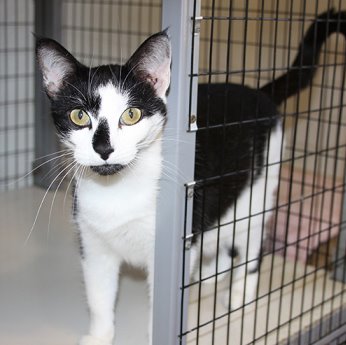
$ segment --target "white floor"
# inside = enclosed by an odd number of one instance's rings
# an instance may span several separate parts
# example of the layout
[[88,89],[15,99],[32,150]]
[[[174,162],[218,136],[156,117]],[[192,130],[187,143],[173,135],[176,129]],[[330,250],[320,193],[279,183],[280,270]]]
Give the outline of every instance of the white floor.
[[[77,240],[70,222],[70,197],[64,203],[64,193],[58,193],[53,205],[51,217],[49,216],[53,195],[49,194],[39,215],[36,224],[26,245],[25,241],[36,216],[36,212],[45,192],[37,189],[27,189],[17,192],[0,192],[0,345],[76,345],[79,337],[87,330],[88,319],[79,261]],[[146,344],[147,320],[147,293],[144,273],[125,268],[120,287],[116,318],[116,344],[131,345]],[[47,238],[49,219],[50,223],[49,234]]]
[[[88,318],[78,254],[78,244],[70,218],[70,197],[58,192],[55,199],[52,193],[48,194],[29,239],[26,244],[26,239],[29,234],[45,191],[37,189],[24,189],[20,191],[0,192],[0,345],[76,345],[79,337],[87,330]],[[268,331],[274,330],[281,324],[285,324],[290,316],[296,316],[327,299],[328,303],[290,324],[290,330],[285,326],[280,328],[279,337],[274,331],[268,338],[266,344],[276,345],[278,340],[287,338],[289,330],[292,336],[300,326],[306,327],[312,322],[346,304],[346,293],[340,296],[340,292],[345,291],[345,285],[329,280],[329,274],[321,270],[303,280],[298,279],[313,270],[307,267],[288,262],[284,265],[282,257],[267,256],[262,264],[259,293],[261,297],[255,312],[255,302],[231,315],[231,327],[230,344],[234,345],[251,343],[254,335],[259,337]],[[147,319],[147,292],[144,273],[125,267],[123,271],[116,313],[116,345],[146,345]],[[214,291],[213,286],[205,285],[202,289],[200,324],[207,323],[213,318]],[[197,327],[198,291],[197,285],[190,293],[189,320],[189,330]],[[226,334],[228,317],[222,317],[215,323],[214,343],[219,345],[226,344]],[[198,337],[199,345],[211,345],[213,323],[201,328]],[[273,258],[274,269],[271,290],[277,289],[275,293],[265,296],[269,290],[270,269]],[[189,333],[188,345],[196,345],[197,331]],[[223,315],[226,311],[218,302],[215,312],[216,317]],[[253,327],[255,313],[258,316],[255,333]],[[282,280],[289,284],[283,289],[279,289]],[[289,283],[294,277],[298,282],[293,285]],[[219,291],[226,288],[220,283]],[[266,325],[267,314],[270,316]],[[262,344],[262,340],[255,343]]]

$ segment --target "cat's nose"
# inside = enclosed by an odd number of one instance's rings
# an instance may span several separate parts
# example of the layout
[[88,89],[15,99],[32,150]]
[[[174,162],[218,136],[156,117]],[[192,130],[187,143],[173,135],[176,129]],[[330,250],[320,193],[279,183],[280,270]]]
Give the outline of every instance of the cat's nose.
[[99,154],[102,159],[106,161],[114,150],[112,146],[111,147],[110,137],[110,133],[108,123],[106,119],[102,118],[101,118],[97,129],[94,135],[92,143],[95,152]]
[[111,146],[97,145],[98,146],[94,146],[94,150],[99,154],[102,159],[106,161],[109,157],[112,152],[114,152],[114,150]]

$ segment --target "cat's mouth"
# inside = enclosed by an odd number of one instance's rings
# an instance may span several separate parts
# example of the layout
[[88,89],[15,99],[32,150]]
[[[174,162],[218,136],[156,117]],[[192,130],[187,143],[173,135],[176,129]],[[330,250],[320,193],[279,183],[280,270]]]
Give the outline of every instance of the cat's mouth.
[[91,170],[103,176],[112,175],[118,172],[124,168],[126,166],[119,164],[104,164],[106,165],[94,166],[90,166]]

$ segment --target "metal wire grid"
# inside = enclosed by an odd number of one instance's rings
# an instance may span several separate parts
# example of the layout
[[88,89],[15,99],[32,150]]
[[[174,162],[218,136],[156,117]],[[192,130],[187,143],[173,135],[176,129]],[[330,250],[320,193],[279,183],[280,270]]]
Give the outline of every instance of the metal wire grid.
[[89,66],[109,63],[120,64],[125,63],[126,61],[134,51],[147,37],[161,29],[161,1],[155,0],[149,0],[141,1],[135,0],[127,1],[117,0],[113,1],[107,0],[90,1],[72,0],[63,0],[63,21],[62,25],[63,35],[63,41],[75,55],[79,59]]
[[[249,1],[233,2],[230,6],[223,1],[215,1],[202,3],[202,20],[193,19],[194,25],[199,24],[201,32],[200,69],[198,73],[191,73],[191,79],[210,82],[221,81],[246,83],[256,87],[285,71],[296,51],[300,36],[292,33],[292,25],[300,27],[299,33],[303,32],[308,22],[327,7],[340,8],[342,2],[301,2],[300,9],[296,4],[277,0],[259,1],[252,7],[254,3]],[[326,192],[344,195],[346,183],[338,178],[345,175],[345,144],[342,140],[345,123],[343,112],[344,67],[343,50],[341,39],[337,37],[327,43],[319,62],[320,76],[314,79],[310,89],[305,95],[285,104],[282,110],[290,126],[286,125],[286,134],[292,128],[287,149],[280,163],[285,163],[291,174],[281,177],[280,183],[299,184],[302,191],[310,187],[310,193],[301,198],[291,198],[285,203],[277,204],[275,209],[300,205],[304,199],[320,196],[317,208],[312,201],[311,211],[308,216],[309,224],[315,219],[322,224],[323,208],[333,208],[335,201],[327,206],[324,196]],[[0,183],[7,183],[3,189],[13,185],[17,187],[31,184],[30,180],[16,181],[30,169],[34,153],[33,134],[33,44],[34,6],[32,1],[17,0],[13,1],[3,0],[1,4],[0,24],[3,28],[0,34],[0,80],[1,85],[0,114]],[[251,321],[252,326],[265,314],[265,327],[262,333],[253,327],[251,343],[276,344],[281,338],[296,335],[295,328],[298,323],[299,334],[304,332],[305,318],[313,325],[316,316],[322,318],[331,303],[331,310],[339,310],[338,320],[329,319],[327,329],[319,328],[315,334],[310,326],[307,339],[309,343],[329,333],[333,328],[346,324],[343,312],[344,290],[337,282],[331,282],[331,294],[322,299],[317,295],[320,291],[323,298],[330,284],[324,269],[344,259],[334,257],[329,246],[319,249],[323,261],[318,267],[317,258],[313,260],[314,268],[280,259],[276,254],[287,249],[284,242],[282,247],[271,249],[265,256],[269,285],[268,292],[260,294],[254,302],[258,308]],[[156,1],[80,1],[64,0],[63,5],[63,39],[69,49],[87,65],[123,62],[148,35],[159,30],[161,25],[161,3]],[[230,335],[239,332],[239,344],[245,344],[247,321],[244,308],[239,309],[241,325],[237,330],[231,321],[235,312],[226,311],[221,315],[216,307],[217,287],[216,283],[212,298],[211,317],[184,328],[184,320],[182,316],[180,338],[185,341],[192,334],[201,334],[211,324],[211,344],[215,343],[219,320],[227,320],[227,329],[224,344],[230,343]],[[287,319],[283,315],[284,303],[291,301],[291,307],[296,301],[294,290],[302,285],[301,307],[297,315],[290,306]],[[297,179],[292,172],[297,164],[305,171],[311,169],[318,172],[311,181]],[[318,230],[317,237],[325,233],[330,236],[331,228],[344,226],[346,222],[332,223],[329,212],[329,223]],[[315,133],[317,139],[308,148],[305,139],[300,146],[297,138],[301,127],[304,139]],[[315,289],[313,296],[304,296],[309,280],[314,286],[321,285],[321,290]],[[182,285],[183,290],[189,291],[196,285],[202,293],[202,281]],[[313,236],[309,235],[289,244],[299,247],[304,240],[310,241]],[[257,36],[249,37],[250,25],[257,27]],[[199,295],[197,315],[201,313],[203,306]],[[300,108],[304,97],[308,100],[306,108]],[[279,274],[280,285],[274,282],[274,274]],[[288,266],[294,267],[290,275],[285,277]],[[308,297],[312,302],[308,308],[303,305]],[[300,220],[305,217],[300,208],[297,215]],[[266,313],[261,315],[263,308],[259,308],[264,301]],[[194,344],[203,343],[197,335]],[[327,185],[328,175],[332,177],[331,185]],[[274,296],[279,303],[279,307],[275,309]],[[191,191],[186,189],[186,203]],[[316,93],[318,101],[313,104],[313,97]],[[341,335],[335,343],[344,342]],[[238,53],[242,57],[238,60],[234,58]],[[184,240],[187,244],[190,239],[186,235]],[[209,231],[218,231],[220,225]],[[226,36],[221,33],[226,26]],[[271,319],[277,320],[273,327]],[[214,279],[220,272],[209,278]],[[315,124],[316,130],[311,129]]]
[[[328,269],[344,260],[343,255],[336,257],[330,245],[321,246],[310,261],[311,266],[298,263],[299,249],[306,250],[311,241],[323,239],[330,244],[333,229],[344,229],[346,220],[339,218],[338,222],[333,221],[332,214],[334,208],[341,205],[345,189],[345,141],[343,136],[345,123],[344,99],[345,69],[344,53],[345,49],[343,39],[338,36],[325,45],[318,62],[319,74],[311,84],[309,90],[284,103],[281,110],[284,115],[286,150],[282,153],[280,163],[280,178],[274,220],[276,228],[280,209],[286,208],[287,214],[285,222],[286,234],[285,241],[279,246],[270,245],[264,257],[266,264],[261,273],[259,286],[263,285],[263,279],[267,280],[267,288],[264,292],[258,289],[256,300],[237,310],[221,310],[217,307],[219,290],[218,276],[225,272],[219,272],[195,282],[182,285],[182,306],[186,301],[186,292],[195,299],[196,308],[189,310],[189,323],[182,312],[180,335],[181,342],[191,344],[271,344],[288,343],[295,337],[297,344],[312,344],[345,325],[346,319],[343,313],[345,298],[343,285],[329,279]],[[318,14],[333,6],[337,11],[342,9],[341,2],[309,2],[259,1],[255,2],[243,1],[227,2],[215,1],[202,3],[202,16],[193,18],[193,26],[199,25],[201,33],[199,73],[191,73],[191,79],[198,78],[199,82],[236,82],[253,86],[258,89],[263,83],[287,71],[306,27]],[[294,204],[299,205],[296,215],[299,220],[299,230],[305,217],[308,222],[307,236],[288,242],[288,230]],[[215,284],[209,293],[210,306],[202,300],[205,280],[214,280]],[[207,181],[197,181],[193,188],[201,188],[207,193],[206,182],[218,182],[224,176],[216,176]],[[202,230],[200,252],[203,253],[203,231],[219,231],[225,224],[219,222],[216,227]],[[296,251],[292,261],[286,259],[289,246],[294,246]],[[284,183],[288,184],[288,199],[280,201]],[[309,213],[304,215],[302,202],[311,199]],[[191,237],[186,231],[184,235],[185,248],[189,248]],[[190,184],[186,190],[186,206],[192,194]],[[297,197],[292,194],[293,184],[298,185],[300,193]],[[337,318],[329,317],[323,327],[321,322],[329,312]],[[315,220],[319,225],[318,231],[313,234],[312,227]],[[207,317],[203,316],[203,308],[212,308]],[[197,131],[209,131],[213,126],[205,126]],[[302,172],[298,179],[295,172],[298,167]],[[313,174],[312,180],[306,177],[309,171]],[[186,251],[183,251],[183,262],[187,260]],[[222,339],[217,333],[224,329]],[[342,342],[343,336],[332,343]],[[331,199],[327,199],[326,194],[331,192]],[[188,273],[184,270],[182,282]],[[247,259],[244,266],[251,264]],[[254,33],[248,28],[252,25]],[[272,240],[276,240],[274,231]],[[342,277],[345,282],[345,270]],[[191,313],[194,317],[191,324]],[[234,223],[242,220],[237,218]]]
[[34,91],[34,76],[33,37],[34,25],[34,6],[33,1],[19,0],[1,0],[0,5],[0,118],[0,190],[7,190],[30,185],[32,181],[31,177],[21,178],[31,169],[31,165],[34,155]]

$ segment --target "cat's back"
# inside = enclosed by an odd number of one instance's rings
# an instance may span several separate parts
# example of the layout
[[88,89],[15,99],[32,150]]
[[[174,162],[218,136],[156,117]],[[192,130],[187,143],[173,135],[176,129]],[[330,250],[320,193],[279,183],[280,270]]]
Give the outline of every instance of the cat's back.
[[[235,84],[231,83],[227,84],[223,83],[216,83],[212,84],[199,84],[198,89],[198,104],[197,108],[198,120],[198,128],[218,126],[225,124],[236,124],[243,121],[243,125],[252,120],[259,119],[263,120],[267,119],[275,118],[278,114],[276,106],[267,95],[258,90],[253,89],[244,85]],[[271,125],[270,122],[265,125]]]
[[199,129],[196,136],[197,149],[196,154],[195,179],[201,179],[239,170],[248,170],[252,160],[253,153],[263,161],[263,154],[268,136],[280,120],[279,113],[274,103],[265,95],[259,91],[241,85],[240,84],[199,84],[197,116],[197,124]]
[[[268,149],[268,144],[280,147],[281,139],[275,134],[280,126],[280,116],[275,104],[263,93],[245,86],[233,84],[200,84],[198,95],[197,122],[198,128],[196,135],[195,177],[196,182],[194,204],[194,232],[203,222],[210,225],[215,223],[218,216],[224,214],[235,201],[243,194],[251,178],[255,183],[262,175]],[[222,198],[219,196],[222,190]]]

